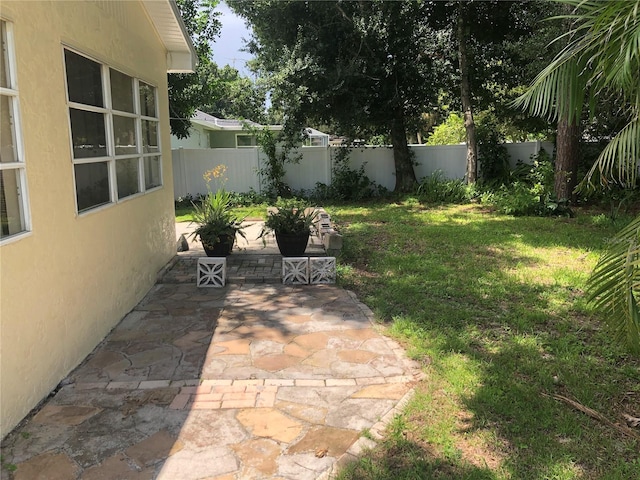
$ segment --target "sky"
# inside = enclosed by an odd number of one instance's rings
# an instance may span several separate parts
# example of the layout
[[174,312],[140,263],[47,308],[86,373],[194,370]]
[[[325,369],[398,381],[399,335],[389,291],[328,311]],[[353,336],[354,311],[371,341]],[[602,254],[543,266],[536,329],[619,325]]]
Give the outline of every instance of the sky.
[[240,51],[244,46],[243,38],[247,40],[250,38],[250,32],[247,28],[243,19],[235,15],[224,2],[220,2],[216,10],[221,12],[220,19],[222,26],[220,35],[212,46],[214,60],[218,66],[230,65],[235,68],[244,76],[252,76],[246,66],[246,61],[253,57],[248,53]]

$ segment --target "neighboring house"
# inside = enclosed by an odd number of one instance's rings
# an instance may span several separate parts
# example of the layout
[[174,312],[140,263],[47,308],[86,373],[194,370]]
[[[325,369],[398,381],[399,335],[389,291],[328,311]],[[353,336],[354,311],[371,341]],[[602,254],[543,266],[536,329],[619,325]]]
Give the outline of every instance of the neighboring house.
[[175,255],[175,233],[167,85],[167,72],[192,72],[197,59],[174,0],[139,0],[131,1],[29,1],[0,3],[1,48],[0,63],[0,196],[1,204],[0,267],[0,437],[4,436],[92,351],[110,330],[143,298],[155,282],[158,271]]
[[[197,110],[191,120],[192,125],[189,131],[191,135],[183,140],[172,135],[171,140],[172,148],[198,149],[215,148],[234,148],[253,147],[257,146],[257,140],[255,135],[251,133],[251,129],[261,130],[266,126],[247,120],[221,119]],[[307,128],[304,146],[328,146],[329,136],[315,129]],[[274,131],[282,131],[282,125],[269,125],[265,128]]]

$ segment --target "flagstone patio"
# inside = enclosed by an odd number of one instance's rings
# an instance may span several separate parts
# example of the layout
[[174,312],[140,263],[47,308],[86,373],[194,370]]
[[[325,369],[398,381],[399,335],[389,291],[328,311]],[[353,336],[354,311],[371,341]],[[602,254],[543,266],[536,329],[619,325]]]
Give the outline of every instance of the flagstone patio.
[[217,479],[307,479],[330,478],[339,465],[375,443],[387,423],[411,395],[411,388],[421,372],[397,343],[381,335],[373,323],[372,312],[351,293],[335,285],[287,286],[276,284],[232,284],[220,289],[199,289],[187,278],[181,283],[158,283],[36,412],[5,439],[2,445],[3,477],[15,480],[60,479],[132,479],[206,480]]

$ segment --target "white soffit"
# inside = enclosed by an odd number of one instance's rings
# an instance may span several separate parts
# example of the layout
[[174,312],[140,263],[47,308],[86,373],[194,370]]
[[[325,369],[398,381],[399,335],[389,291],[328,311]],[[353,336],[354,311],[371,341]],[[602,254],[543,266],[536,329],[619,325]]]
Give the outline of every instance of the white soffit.
[[180,15],[179,10],[174,0],[142,0],[142,4],[150,18],[155,28],[160,39],[164,45],[167,51],[167,71],[170,73],[183,73],[195,71],[197,64],[197,55],[182,19]]

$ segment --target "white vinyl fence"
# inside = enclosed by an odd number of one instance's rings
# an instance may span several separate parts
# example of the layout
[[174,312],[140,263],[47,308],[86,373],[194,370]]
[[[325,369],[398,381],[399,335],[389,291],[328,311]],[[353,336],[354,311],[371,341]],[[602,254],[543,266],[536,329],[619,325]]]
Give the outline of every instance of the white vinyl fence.
[[[260,148],[198,149],[187,149],[179,148],[172,150],[174,182],[174,194],[176,198],[206,192],[206,184],[203,178],[203,173],[221,164],[227,167],[225,189],[237,192],[260,191],[262,187],[258,172],[266,159]],[[331,184],[332,164],[335,152],[339,147],[302,147],[297,153],[303,154],[299,164],[286,164],[285,182],[294,190],[312,190],[318,183]],[[411,145],[417,164],[414,168],[418,181],[440,169],[446,178],[457,179],[464,178],[466,167],[466,146],[462,144],[441,146]],[[350,151],[349,162],[351,167],[357,169],[364,165],[365,174],[372,180],[391,191],[395,185],[395,172],[392,147],[356,147]],[[513,167],[517,161],[529,162],[531,156],[543,149],[552,154],[554,144],[547,142],[505,143]]]

